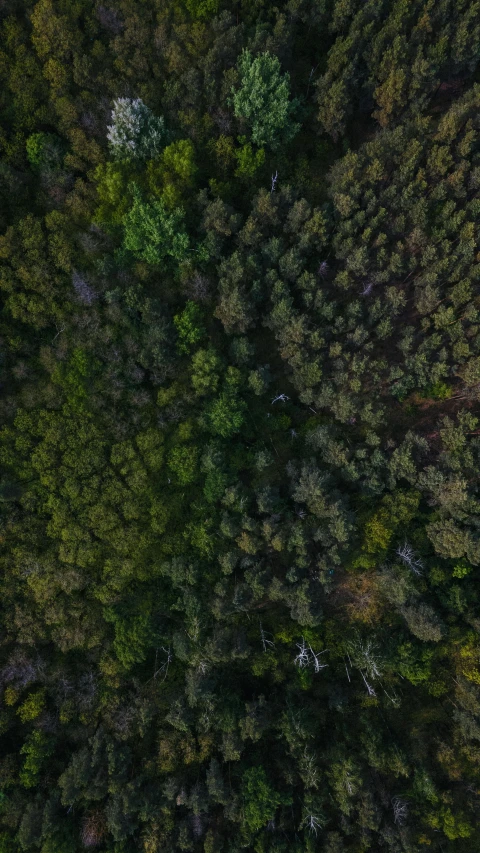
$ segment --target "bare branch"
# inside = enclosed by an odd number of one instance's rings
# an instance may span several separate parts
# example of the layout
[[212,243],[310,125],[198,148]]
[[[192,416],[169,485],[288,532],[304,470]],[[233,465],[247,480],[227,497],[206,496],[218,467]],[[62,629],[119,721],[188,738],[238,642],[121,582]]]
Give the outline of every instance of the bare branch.
[[260,634],[263,650],[265,652],[267,652],[268,648],[274,648],[275,646],[274,642],[266,637],[271,636],[270,632],[265,632],[262,625],[261,621],[259,622],[260,628]]
[[395,824],[402,826],[404,825],[408,816],[408,804],[398,796],[392,798],[392,803],[394,816],[394,820]]
[[164,662],[160,668],[154,673],[153,678],[155,680],[159,674],[163,672],[164,674],[162,681],[166,681],[165,680],[168,674],[168,669],[173,657],[170,647],[167,649],[162,646],[159,650],[164,652],[166,657]]
[[412,547],[405,541],[404,545],[398,547],[396,553],[402,562],[415,574],[420,577],[423,573],[423,562],[418,558],[416,558]]
[[323,664],[320,660],[321,655],[325,654],[328,650],[325,650],[320,653],[315,653],[310,645],[308,645],[303,637],[301,643],[297,643],[296,645],[299,651],[294,660],[294,664],[300,668],[305,668],[310,665],[312,665],[316,674],[328,666],[327,664]]
[[373,697],[377,696],[374,689],[368,682],[363,672],[361,672],[362,677],[364,681],[369,696]]
[[323,821],[318,816],[312,815],[308,815],[305,822],[308,829],[311,832],[316,836],[319,829],[321,829],[323,825]]
[[309,654],[308,647],[305,642],[304,638],[302,638],[302,642],[299,644],[298,642],[296,645],[299,650],[299,652],[294,660],[294,664],[300,668],[304,668],[308,666],[309,662]]

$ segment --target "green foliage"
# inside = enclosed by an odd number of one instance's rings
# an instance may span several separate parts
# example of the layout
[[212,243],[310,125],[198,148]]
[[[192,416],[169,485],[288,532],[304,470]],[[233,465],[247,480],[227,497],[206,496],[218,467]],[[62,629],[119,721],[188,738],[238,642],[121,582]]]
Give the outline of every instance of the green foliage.
[[61,165],[62,155],[60,141],[56,136],[42,132],[30,134],[26,141],[26,153],[28,161],[34,170],[39,170],[43,168],[57,168]]
[[95,218],[98,223],[120,227],[129,209],[129,185],[132,175],[129,165],[124,162],[108,162],[104,165],[99,165],[96,170],[95,175],[97,182],[97,195],[99,204],[95,213]]
[[162,200],[157,200],[150,203],[143,201],[139,190],[134,188],[134,198],[132,206],[123,218],[124,236],[123,244],[125,249],[131,252],[139,259],[154,265],[159,265],[169,257],[179,262],[187,256],[189,244],[189,237],[183,229],[183,211],[179,209],[169,212]]
[[418,492],[399,492],[394,495],[388,495],[383,498],[377,511],[365,524],[365,536],[363,548],[368,554],[384,554],[388,549],[393,537],[398,530],[402,530],[408,522],[412,520],[418,508],[420,496]]
[[[203,313],[197,304],[190,300],[187,303],[182,313],[174,316],[174,324],[178,333],[178,350],[182,353],[188,353],[193,346],[203,339],[205,333],[205,329],[203,323]],[[197,355],[197,359],[193,364],[198,366],[201,374],[203,365],[208,373],[207,363],[209,359],[208,355],[203,358]],[[200,385],[202,380],[200,378]]]
[[47,759],[52,755],[53,749],[53,742],[46,734],[38,730],[34,730],[27,738],[20,750],[20,754],[25,756],[24,762],[20,775],[20,781],[23,786],[27,788],[34,788],[38,783],[39,775]]
[[244,421],[247,406],[246,402],[239,394],[239,373],[235,368],[229,367],[225,378],[224,388],[221,394],[206,407],[206,421],[211,432],[224,438],[228,438],[240,431]]
[[197,448],[193,445],[180,445],[172,448],[168,458],[168,466],[178,481],[182,485],[187,485],[193,482],[196,478],[198,453]]
[[218,435],[224,438],[228,438],[240,431],[244,420],[244,413],[246,406],[245,401],[236,399],[231,392],[223,392],[218,398],[211,403],[207,410],[207,420],[209,427],[213,434]]
[[13,837],[10,833],[6,832],[2,832],[0,835],[0,853],[18,853],[18,847]]
[[[235,150],[235,155],[238,165],[235,171],[236,176],[247,180],[253,178],[255,174],[263,165],[265,161],[265,152],[263,148],[254,149],[250,143],[245,142],[242,147]],[[241,141],[245,140],[242,136]]]
[[440,828],[449,840],[454,841],[463,838],[467,838],[471,836],[473,832],[473,828],[464,814],[460,814],[454,815],[452,811],[449,807],[443,807],[438,815],[432,815],[429,820],[430,825],[435,828]]
[[446,384],[441,382],[437,382],[425,391],[427,397],[430,397],[436,400],[441,400],[448,399],[452,393],[452,389]]
[[[196,394],[200,396],[216,392],[219,382],[220,377],[221,361],[213,348],[196,350],[192,358],[192,368],[191,381]],[[180,329],[180,325],[176,327]],[[194,339],[193,343],[197,342]]]
[[407,679],[413,684],[417,684],[428,681],[431,677],[433,653],[432,649],[419,649],[410,642],[402,644],[398,649],[399,665],[399,671],[402,676]]
[[[337,3],[332,22],[334,41],[328,53],[325,69],[316,83],[319,112],[318,117],[323,128],[337,140],[345,130],[347,122],[357,112],[366,93],[370,96],[369,111],[382,127],[397,121],[407,113],[418,113],[426,109],[438,90],[438,80],[447,80],[450,76],[453,62],[457,70],[468,67],[475,53],[478,34],[477,7],[462,3],[458,6],[453,21],[449,7],[439,4],[434,7],[421,3],[412,7],[391,3],[381,7],[373,3],[353,3],[347,7]],[[455,89],[450,81],[446,86],[447,92],[450,86]]]
[[180,205],[188,192],[193,188],[197,169],[195,162],[195,150],[193,144],[190,140],[180,140],[170,144],[164,149],[159,157],[149,162],[147,168],[147,178],[149,191],[161,199],[168,209],[174,209]]
[[259,396],[265,393],[271,381],[271,376],[269,367],[268,365],[260,367],[255,370],[250,372],[248,381],[250,387],[257,396]]
[[270,785],[263,767],[252,767],[243,774],[242,781],[242,791],[244,818],[249,829],[253,831],[259,830],[275,817],[276,809],[286,800],[276,791]]
[[77,347],[73,351],[67,365],[57,365],[52,374],[52,379],[64,388],[67,402],[73,411],[79,412],[84,410],[86,400],[88,396],[88,392],[87,381],[92,372],[92,366],[87,355],[83,349]]
[[478,805],[480,719],[479,606],[480,310],[478,299],[480,90],[477,79],[480,5],[474,2],[242,0],[233,5],[207,0],[98,4],[75,0],[3,1],[0,17],[0,467],[0,737],[0,851],[163,853],[169,850],[272,853],[475,852],[480,848]]
[[185,0],[186,6],[192,17],[200,19],[200,20],[207,19],[217,14],[219,7],[219,0]]
[[[236,116],[244,119],[251,128],[252,140],[258,146],[267,145],[272,148],[276,149],[291,141],[299,129],[299,125],[294,123],[293,114],[297,107],[297,100],[290,101],[289,74],[282,74],[279,60],[274,56],[266,52],[254,58],[249,50],[243,50],[238,63],[240,87],[232,90],[234,111]],[[251,154],[246,151],[240,158],[239,168],[241,169],[245,160],[251,159]]]
[[149,649],[153,644],[154,635],[152,629],[149,614],[138,614],[134,616],[124,617],[116,613],[113,608],[108,608],[105,612],[105,618],[113,624],[115,633],[113,648],[118,659],[127,670],[135,664],[143,662]]
[[214,503],[222,498],[228,481],[228,478],[226,474],[219,470],[215,469],[207,474],[203,491],[206,499],[210,503]]
[[467,565],[464,563],[458,563],[453,567],[452,576],[456,578],[463,578],[469,575],[472,571],[472,567]]
[[22,704],[17,710],[17,713],[22,721],[22,722],[26,722],[34,720],[41,714],[45,707],[45,690],[41,690],[34,693],[29,694]]

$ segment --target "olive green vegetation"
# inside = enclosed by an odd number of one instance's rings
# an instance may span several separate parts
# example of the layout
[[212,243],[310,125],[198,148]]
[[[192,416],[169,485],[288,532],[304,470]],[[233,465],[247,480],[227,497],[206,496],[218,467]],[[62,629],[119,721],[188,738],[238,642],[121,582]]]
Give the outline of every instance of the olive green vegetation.
[[119,0],[108,5],[80,0],[4,0],[0,4],[0,285],[1,293],[0,574],[0,853],[75,853],[89,848],[109,853],[423,853],[477,853],[480,848],[480,237],[480,0],[205,0]]

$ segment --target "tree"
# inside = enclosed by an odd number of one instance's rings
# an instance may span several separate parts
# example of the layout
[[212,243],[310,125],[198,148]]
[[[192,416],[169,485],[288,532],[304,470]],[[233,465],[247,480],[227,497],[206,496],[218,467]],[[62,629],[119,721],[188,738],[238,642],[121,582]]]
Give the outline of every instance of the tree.
[[263,767],[254,767],[244,772],[242,779],[242,788],[243,810],[245,822],[251,831],[257,831],[266,825],[268,821],[273,819],[279,806],[289,800],[271,788]]
[[192,358],[192,370],[191,381],[197,395],[202,396],[207,394],[211,394],[216,392],[219,382],[219,376],[221,365],[221,360],[213,348],[196,350]]
[[191,483],[196,479],[198,451],[194,445],[179,445],[172,448],[168,458],[168,465],[170,469],[174,474],[181,485],[186,485]]
[[428,604],[424,603],[417,604],[419,605],[414,604],[404,607],[402,611],[406,621],[412,633],[420,639],[426,642],[439,642],[442,637],[443,632],[441,623],[434,611]]
[[46,761],[52,754],[54,750],[54,742],[43,732],[35,729],[27,738],[20,751],[25,757],[24,763],[20,775],[20,780],[23,786],[27,788],[35,787],[38,783],[39,775]]
[[150,203],[143,201],[139,190],[135,188],[133,204],[123,219],[124,233],[123,247],[140,259],[154,265],[160,264],[167,258],[171,258],[177,261],[183,260],[187,255],[189,244],[188,234],[183,229],[183,211],[179,209],[169,212],[161,200],[157,200]]
[[226,373],[222,392],[206,407],[204,419],[209,428],[214,435],[218,435],[224,438],[228,438],[240,431],[243,424],[245,412],[247,405],[245,400],[240,395],[240,374],[236,368],[229,367]]
[[195,163],[195,152],[193,144],[190,140],[179,140],[166,146],[160,155],[149,161],[147,168],[147,180],[151,192],[162,200],[169,210],[179,206],[188,192],[192,190],[197,170]]
[[0,541],[0,850],[73,853],[83,847],[116,853],[202,850],[206,853],[347,853],[479,851],[478,793],[480,724],[479,600],[480,306],[478,298],[480,89],[477,84],[480,0],[237,0],[144,0],[140,3],[78,0],[2,0],[0,16]]
[[26,148],[27,158],[33,169],[38,170],[42,168],[51,169],[60,168],[62,160],[62,149],[61,140],[54,135],[41,132],[32,134],[26,139]]
[[116,160],[143,160],[156,156],[167,143],[168,137],[163,117],[155,117],[141,99],[119,98],[114,101],[111,118],[113,123],[108,126],[107,136],[111,153]]
[[[191,348],[205,336],[205,329],[203,323],[203,315],[201,310],[195,302],[189,300],[185,308],[181,314],[175,315],[174,320],[174,324],[177,330],[179,338],[178,346],[180,353],[188,353]],[[194,358],[199,365],[204,361],[204,357],[196,355]]]
[[243,50],[237,65],[240,82],[240,89],[232,88],[234,112],[237,117],[244,119],[251,128],[252,141],[259,146],[266,145],[274,149],[290,142],[299,130],[300,125],[295,123],[292,117],[299,103],[295,100],[290,100],[289,74],[281,74],[281,67],[278,59],[267,52],[254,58],[249,50]]
[[219,0],[185,0],[187,8],[192,16],[193,18],[204,19],[212,17],[218,12]]

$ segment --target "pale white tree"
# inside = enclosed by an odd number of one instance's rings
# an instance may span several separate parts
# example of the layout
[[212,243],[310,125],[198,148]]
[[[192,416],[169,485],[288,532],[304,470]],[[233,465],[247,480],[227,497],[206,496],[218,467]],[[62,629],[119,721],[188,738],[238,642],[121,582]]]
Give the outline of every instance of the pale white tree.
[[161,151],[168,141],[168,137],[163,117],[156,117],[141,99],[119,98],[113,101],[112,122],[107,129],[107,137],[111,153],[115,159],[145,159],[153,157]]
[[317,653],[314,652],[311,646],[309,646],[310,656],[311,662],[314,668],[315,673],[319,672],[325,668],[329,665],[324,663],[320,660],[321,655],[325,654],[329,650],[324,650],[323,652]]
[[361,671],[365,672],[370,679],[374,680],[381,677],[381,660],[377,644],[370,638],[363,640],[357,635],[353,641],[348,644],[348,650],[350,663],[357,667]]
[[[364,682],[368,695],[372,697],[376,697],[376,692],[372,682],[381,678],[382,674],[382,662],[378,648],[372,637],[364,640],[357,634],[353,640],[349,641],[345,648],[349,662],[351,667],[358,669]],[[347,668],[347,675],[350,681],[350,676]]]

